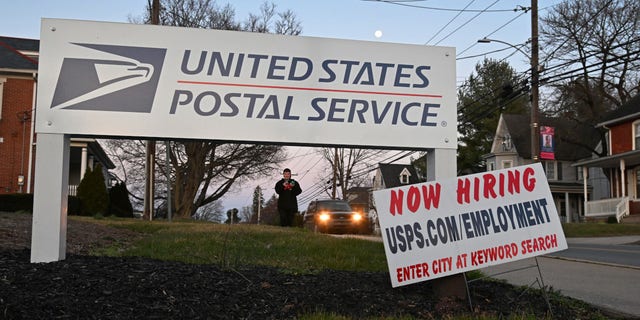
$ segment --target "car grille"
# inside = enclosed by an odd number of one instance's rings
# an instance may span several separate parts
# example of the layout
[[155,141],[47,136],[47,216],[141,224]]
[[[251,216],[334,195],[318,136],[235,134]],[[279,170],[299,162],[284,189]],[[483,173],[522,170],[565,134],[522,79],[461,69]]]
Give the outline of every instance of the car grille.
[[339,227],[349,227],[353,225],[353,222],[351,218],[351,213],[335,213],[330,215],[332,217],[329,221],[332,227],[338,228]]

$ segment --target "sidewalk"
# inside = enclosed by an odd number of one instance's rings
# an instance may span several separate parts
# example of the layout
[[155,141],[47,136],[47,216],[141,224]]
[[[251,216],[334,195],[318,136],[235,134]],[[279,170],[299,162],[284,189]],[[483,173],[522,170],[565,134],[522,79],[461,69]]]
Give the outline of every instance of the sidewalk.
[[613,245],[630,244],[636,244],[640,245],[640,235],[634,235],[630,236],[605,237],[593,237],[571,238],[566,238],[568,244],[607,244]]

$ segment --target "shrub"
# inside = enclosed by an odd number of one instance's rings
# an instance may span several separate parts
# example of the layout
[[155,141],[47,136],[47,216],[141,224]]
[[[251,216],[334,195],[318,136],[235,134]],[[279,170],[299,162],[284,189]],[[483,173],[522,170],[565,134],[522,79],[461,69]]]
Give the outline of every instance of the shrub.
[[[33,209],[34,195],[30,193],[26,193],[22,194],[6,194],[0,195],[0,212],[11,212],[24,211],[32,213]],[[67,215],[80,215],[81,211],[81,206],[80,199],[75,196],[68,196],[68,202],[67,206],[68,208]]]
[[618,222],[616,216],[609,216],[607,219],[607,223],[612,224],[617,224]]
[[83,178],[78,187],[77,194],[81,201],[81,215],[91,216],[97,214],[104,214],[107,212],[109,204],[109,195],[106,188],[104,177],[102,171],[102,167],[99,163],[94,170],[87,170]]
[[119,182],[109,190],[109,214],[119,217],[133,217],[133,210],[132,205],[129,198],[129,193],[126,186],[125,182]]
[[0,211],[9,212],[23,211],[27,211],[32,212],[33,206],[33,194],[29,193],[21,193],[19,194],[6,194],[0,195]]
[[80,215],[82,214],[81,201],[79,197],[75,196],[68,196],[68,208],[67,215]]

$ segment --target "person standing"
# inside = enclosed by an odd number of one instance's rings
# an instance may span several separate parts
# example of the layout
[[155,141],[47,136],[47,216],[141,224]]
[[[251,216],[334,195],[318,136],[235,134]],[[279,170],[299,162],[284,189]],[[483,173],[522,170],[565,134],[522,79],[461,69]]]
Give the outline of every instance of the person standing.
[[276,183],[275,188],[276,192],[279,196],[278,201],[278,209],[280,220],[280,226],[293,226],[294,221],[294,217],[298,210],[297,196],[301,194],[302,190],[299,183],[293,179],[291,179],[291,171],[288,167],[283,170],[283,178]]

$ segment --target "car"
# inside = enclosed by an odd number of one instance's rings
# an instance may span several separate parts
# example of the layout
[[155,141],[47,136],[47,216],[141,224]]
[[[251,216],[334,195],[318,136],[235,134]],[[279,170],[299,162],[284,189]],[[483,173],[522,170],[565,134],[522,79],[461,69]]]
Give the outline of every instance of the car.
[[326,200],[317,200],[311,201],[303,217],[305,227],[315,232],[328,233],[367,233],[369,230],[369,222],[365,215],[352,209],[348,202],[344,200],[336,200],[328,199]]

